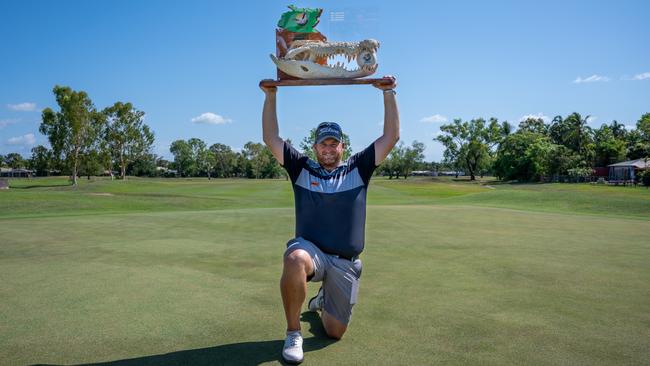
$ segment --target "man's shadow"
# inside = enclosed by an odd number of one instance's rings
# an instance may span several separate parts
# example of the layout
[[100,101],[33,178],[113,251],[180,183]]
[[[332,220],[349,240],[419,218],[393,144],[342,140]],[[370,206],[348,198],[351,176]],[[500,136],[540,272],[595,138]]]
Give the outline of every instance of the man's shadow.
[[[153,365],[157,366],[186,365],[198,366],[229,365],[258,365],[264,362],[278,361],[283,363],[281,353],[284,342],[283,340],[265,340],[267,341],[245,342],[228,344],[205,348],[179,351],[163,354],[89,364],[80,364],[88,366],[132,366]],[[318,314],[314,312],[302,312],[301,320],[310,324],[309,332],[314,336],[304,339],[303,350],[308,352],[324,348],[337,341],[327,337]],[[37,364],[45,366],[47,364]]]

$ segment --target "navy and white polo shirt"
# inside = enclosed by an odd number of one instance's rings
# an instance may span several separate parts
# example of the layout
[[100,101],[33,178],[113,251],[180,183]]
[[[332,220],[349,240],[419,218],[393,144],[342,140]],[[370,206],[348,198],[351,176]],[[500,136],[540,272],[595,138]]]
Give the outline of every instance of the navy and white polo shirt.
[[294,189],[296,225],[296,237],[303,237],[318,246],[323,252],[349,257],[359,256],[364,247],[366,207],[366,195],[370,179],[375,168],[375,154],[374,143],[351,157],[344,163],[329,173],[320,164],[310,159],[285,142],[284,147],[284,167],[288,173]]

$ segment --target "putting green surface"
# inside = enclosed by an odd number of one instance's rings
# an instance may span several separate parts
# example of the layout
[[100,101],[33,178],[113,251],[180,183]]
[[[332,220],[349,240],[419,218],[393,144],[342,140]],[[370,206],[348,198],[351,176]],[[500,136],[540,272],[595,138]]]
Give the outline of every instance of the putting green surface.
[[[646,364],[650,354],[650,191],[641,188],[599,187],[584,185],[495,185],[491,187],[448,180],[390,181],[379,179],[370,187],[363,274],[359,298],[350,327],[343,340],[335,343],[325,338],[317,315],[304,313],[305,364],[586,365]],[[285,326],[278,286],[284,245],[292,235],[294,221],[290,188],[286,181],[208,180],[145,180],[84,182],[75,190],[54,179],[11,182],[13,188],[0,194],[0,364],[205,365],[279,364]],[[311,284],[310,293],[316,292],[318,284]]]

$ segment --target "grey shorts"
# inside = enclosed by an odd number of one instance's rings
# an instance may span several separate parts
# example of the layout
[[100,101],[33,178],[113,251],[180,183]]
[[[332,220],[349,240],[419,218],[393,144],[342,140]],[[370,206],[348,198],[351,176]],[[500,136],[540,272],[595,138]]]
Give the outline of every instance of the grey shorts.
[[359,286],[359,281],[362,270],[362,263],[360,259],[352,261],[322,252],[315,244],[301,237],[288,241],[285,256],[297,249],[305,250],[311,257],[314,269],[314,273],[310,280],[312,282],[318,282],[322,281],[324,299],[323,310],[344,324],[348,324],[351,318],[353,305],[357,302],[357,298]]

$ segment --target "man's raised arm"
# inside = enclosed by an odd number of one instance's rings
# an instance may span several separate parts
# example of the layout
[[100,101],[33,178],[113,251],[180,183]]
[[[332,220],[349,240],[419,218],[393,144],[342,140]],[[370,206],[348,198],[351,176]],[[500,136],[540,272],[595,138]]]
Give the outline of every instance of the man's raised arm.
[[265,95],[262,118],[263,140],[279,163],[284,166],[283,152],[284,142],[280,137],[277,118],[276,103],[277,87],[261,87]]
[[384,122],[383,135],[374,142],[375,154],[375,165],[380,165],[388,155],[399,139],[399,114],[394,89],[397,85],[396,81],[392,84],[376,84],[375,87],[383,91],[384,107]]

